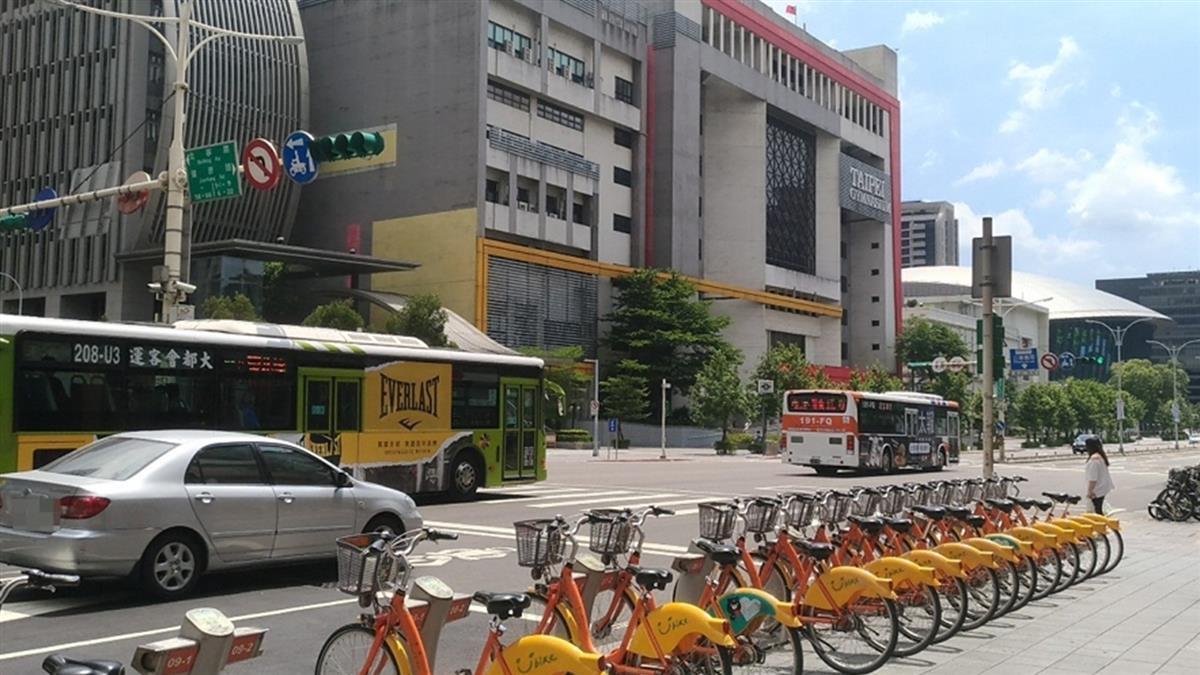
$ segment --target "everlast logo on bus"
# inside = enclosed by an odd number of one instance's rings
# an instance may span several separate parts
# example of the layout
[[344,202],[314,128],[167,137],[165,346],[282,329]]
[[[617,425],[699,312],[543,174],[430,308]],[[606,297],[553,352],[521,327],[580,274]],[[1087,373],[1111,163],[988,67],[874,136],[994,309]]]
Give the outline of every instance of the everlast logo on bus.
[[[415,412],[435,417],[439,417],[439,388],[441,384],[441,375],[418,381],[408,381],[396,379],[380,374],[379,417],[381,419],[393,414]],[[398,424],[411,431],[419,425],[420,421],[413,421],[408,418],[401,418]]]

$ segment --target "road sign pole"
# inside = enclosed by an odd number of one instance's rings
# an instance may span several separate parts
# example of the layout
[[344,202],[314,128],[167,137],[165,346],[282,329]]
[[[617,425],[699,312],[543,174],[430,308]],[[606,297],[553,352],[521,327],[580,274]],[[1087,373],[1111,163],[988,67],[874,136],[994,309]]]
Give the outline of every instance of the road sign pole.
[[983,329],[982,343],[983,379],[982,406],[983,454],[983,476],[987,479],[992,478],[994,473],[993,443],[994,425],[993,392],[994,385],[993,340],[994,327],[993,322],[993,288],[992,281],[993,223],[991,217],[983,217],[982,236],[983,240],[981,260],[975,262],[981,266],[982,279]]
[[[598,405],[592,405],[593,423],[593,457],[599,457],[599,414],[600,410]],[[584,359],[584,362],[591,363],[593,367],[593,401],[599,402],[599,359]]]

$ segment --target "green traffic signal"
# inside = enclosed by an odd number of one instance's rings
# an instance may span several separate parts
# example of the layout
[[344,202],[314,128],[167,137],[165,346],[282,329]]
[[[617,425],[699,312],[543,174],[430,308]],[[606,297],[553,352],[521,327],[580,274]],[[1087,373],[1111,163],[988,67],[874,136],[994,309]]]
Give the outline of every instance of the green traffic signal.
[[1095,363],[1098,365],[1103,365],[1105,361],[1105,357],[1103,355],[1099,355],[1094,357]]
[[345,133],[322,137],[316,140],[313,146],[313,153],[316,159],[321,162],[327,162],[369,157],[380,154],[384,150],[385,144],[382,134],[374,132],[357,131],[350,133]]
[[0,217],[0,231],[16,231],[26,227],[27,217],[25,214],[13,214]]

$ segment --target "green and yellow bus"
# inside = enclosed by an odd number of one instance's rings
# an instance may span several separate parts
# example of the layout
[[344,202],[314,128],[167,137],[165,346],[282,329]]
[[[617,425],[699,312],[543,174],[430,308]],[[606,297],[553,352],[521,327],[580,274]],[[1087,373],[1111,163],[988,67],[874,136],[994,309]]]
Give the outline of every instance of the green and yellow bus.
[[415,493],[448,491],[462,498],[484,487],[545,480],[545,439],[542,421],[543,362],[535,358],[429,348],[419,340],[401,336],[234,321],[188,321],[165,326],[39,318],[0,314],[0,473],[34,469],[103,435],[129,430],[184,428],[249,431],[298,442],[363,479]]

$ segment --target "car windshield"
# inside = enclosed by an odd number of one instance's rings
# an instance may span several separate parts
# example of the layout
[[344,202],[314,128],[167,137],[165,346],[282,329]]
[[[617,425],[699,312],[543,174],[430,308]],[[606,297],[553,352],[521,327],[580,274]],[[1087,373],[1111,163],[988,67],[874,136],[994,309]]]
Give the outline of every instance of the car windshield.
[[136,474],[175,446],[171,443],[131,437],[109,437],[82,447],[45,466],[40,470],[53,473],[99,478],[113,480],[125,480]]

